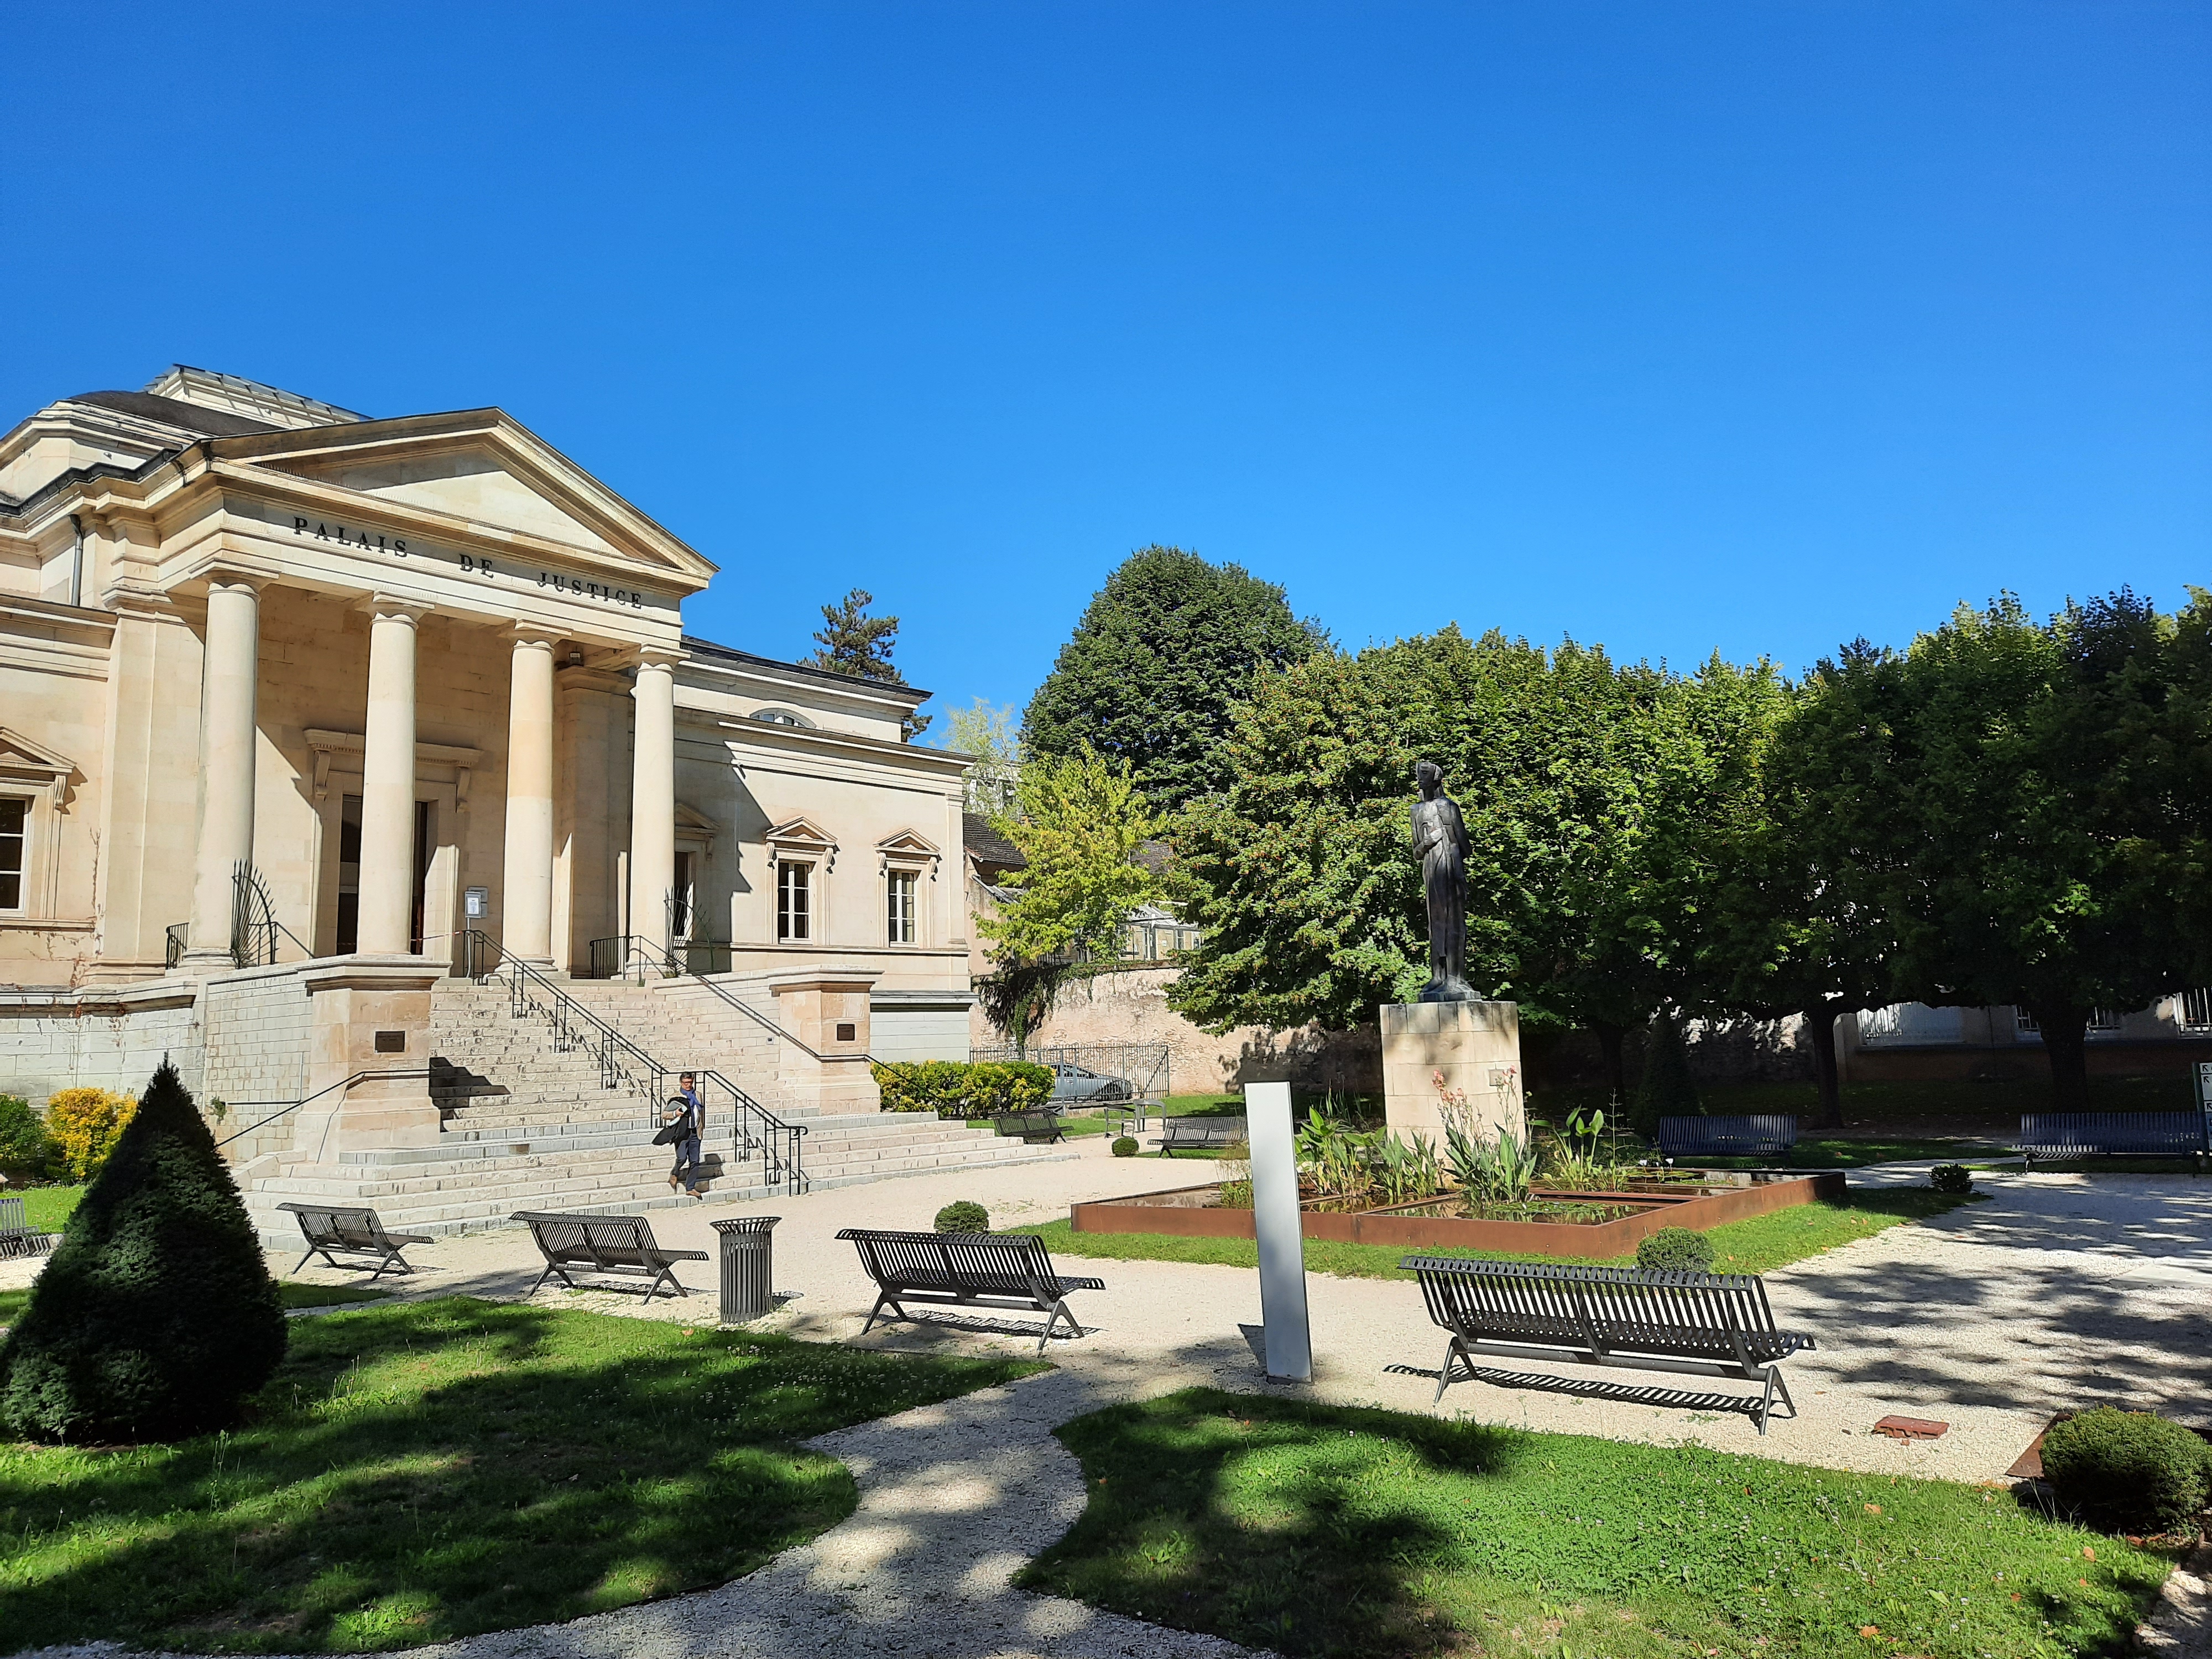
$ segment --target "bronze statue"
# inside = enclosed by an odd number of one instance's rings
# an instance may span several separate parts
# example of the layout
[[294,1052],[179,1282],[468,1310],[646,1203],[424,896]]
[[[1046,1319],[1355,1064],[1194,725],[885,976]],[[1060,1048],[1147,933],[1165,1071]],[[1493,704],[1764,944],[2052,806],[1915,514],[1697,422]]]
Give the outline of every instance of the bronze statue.
[[1478,1000],[1466,980],[1466,858],[1472,847],[1457,804],[1443,793],[1443,775],[1436,764],[1424,760],[1417,764],[1416,778],[1422,799],[1412,808],[1413,851],[1421,861],[1428,918],[1431,978],[1419,998],[1423,1003]]

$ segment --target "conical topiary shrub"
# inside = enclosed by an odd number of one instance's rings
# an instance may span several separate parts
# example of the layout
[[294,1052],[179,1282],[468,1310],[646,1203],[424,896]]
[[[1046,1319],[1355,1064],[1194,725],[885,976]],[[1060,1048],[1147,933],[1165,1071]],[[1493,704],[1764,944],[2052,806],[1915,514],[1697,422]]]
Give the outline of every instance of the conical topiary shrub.
[[1654,1020],[1650,1030],[1642,1082],[1633,1103],[1632,1126],[1645,1140],[1656,1145],[1661,1117],[1699,1115],[1703,1110],[1692,1072],[1680,1020],[1664,1012]]
[[140,1101],[137,1114],[77,1209],[0,1352],[0,1422],[16,1435],[36,1439],[95,1442],[175,1438],[231,1425],[244,1398],[265,1382],[284,1354],[287,1331],[277,1291],[237,1190],[190,1095],[166,1060]]

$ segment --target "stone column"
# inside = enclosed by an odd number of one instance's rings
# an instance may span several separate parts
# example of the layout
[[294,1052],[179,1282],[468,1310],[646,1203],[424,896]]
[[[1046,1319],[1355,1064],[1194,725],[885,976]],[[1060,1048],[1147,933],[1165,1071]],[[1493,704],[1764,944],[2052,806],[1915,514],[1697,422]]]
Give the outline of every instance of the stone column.
[[186,972],[229,969],[235,866],[252,858],[256,773],[259,580],[222,572],[210,580],[203,669],[202,717],[198,755],[200,806]]
[[364,750],[357,949],[362,954],[391,956],[409,954],[414,848],[416,759],[416,670],[417,623],[429,607],[377,595],[368,606],[371,624],[368,705]]
[[649,647],[642,653],[635,676],[630,872],[630,927],[635,945],[658,961],[669,945],[667,897],[674,878],[674,719],[673,672],[678,655]]
[[554,635],[520,627],[513,635],[502,902],[501,945],[505,953],[541,967],[552,967],[551,927],[554,844]]

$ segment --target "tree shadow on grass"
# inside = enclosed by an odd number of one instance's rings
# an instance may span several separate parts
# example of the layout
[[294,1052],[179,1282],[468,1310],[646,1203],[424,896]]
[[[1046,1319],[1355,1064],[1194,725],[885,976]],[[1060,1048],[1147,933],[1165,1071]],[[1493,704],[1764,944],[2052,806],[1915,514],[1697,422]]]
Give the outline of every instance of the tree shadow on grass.
[[240,1431],[166,1445],[111,1449],[0,1447],[0,1512],[9,1536],[0,1622],[13,1646],[102,1636],[176,1647],[243,1650],[390,1648],[585,1613],[737,1577],[850,1514],[857,1492],[842,1464],[793,1443],[801,1438],[1006,1380],[1030,1368],[1000,1358],[897,1357],[556,1310],[451,1300],[343,1315],[294,1326],[292,1353]]

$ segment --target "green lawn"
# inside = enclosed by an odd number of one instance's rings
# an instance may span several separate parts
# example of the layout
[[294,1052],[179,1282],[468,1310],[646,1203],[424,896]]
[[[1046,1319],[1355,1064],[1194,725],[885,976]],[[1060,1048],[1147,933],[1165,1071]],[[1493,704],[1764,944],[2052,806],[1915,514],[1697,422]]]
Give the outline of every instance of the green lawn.
[[8,1196],[21,1196],[25,1201],[26,1224],[39,1231],[60,1231],[74,1212],[87,1189],[84,1185],[36,1187],[22,1188],[9,1193]]
[[165,1446],[94,1450],[0,1444],[0,1626],[9,1650],[98,1638],[204,1651],[383,1650],[583,1614],[736,1577],[850,1514],[857,1494],[844,1465],[796,1444],[804,1437],[1032,1373],[1042,1365],[1000,1358],[913,1358],[650,1321],[460,1298],[383,1306],[292,1323],[290,1355],[240,1431]]
[[[278,1285],[283,1304],[287,1309],[319,1308],[384,1299],[392,1294],[389,1289],[367,1286],[333,1286],[312,1285],[295,1281],[280,1280]],[[9,1325],[19,1316],[29,1300],[29,1289],[0,1291],[0,1327]]]
[[1547,1655],[1560,1659],[1821,1659],[1907,1654],[1935,1659],[2024,1659],[2121,1653],[2170,1565],[2167,1555],[2044,1519],[2002,1492],[1942,1481],[1851,1474],[1687,1446],[1655,1447],[1195,1389],[1077,1419],[1057,1433],[1082,1462],[1090,1496],[1085,1514],[1018,1582],[1134,1616],[1297,1656]]
[[[1706,1232],[1716,1248],[1716,1272],[1761,1274],[1903,1223],[1938,1215],[1978,1197],[1942,1194],[1925,1188],[1852,1190],[1841,1202],[1820,1201],[1717,1226]],[[1257,1267],[1256,1243],[1253,1240],[1187,1238],[1166,1235],[1076,1233],[1067,1220],[1056,1221],[1016,1229],[1042,1236],[1054,1255],[1109,1259],[1168,1261]],[[1413,1279],[1397,1267],[1407,1249],[1308,1239],[1304,1252],[1307,1270],[1345,1277]],[[1474,1260],[1562,1261],[1568,1259],[1443,1249],[1427,1253]],[[1632,1257],[1589,1259],[1598,1265],[1634,1265]]]

